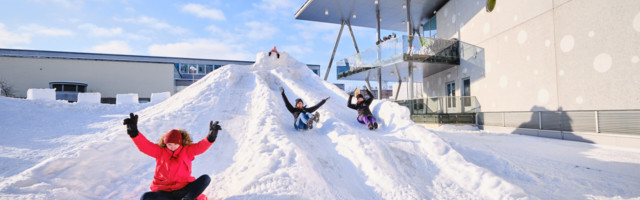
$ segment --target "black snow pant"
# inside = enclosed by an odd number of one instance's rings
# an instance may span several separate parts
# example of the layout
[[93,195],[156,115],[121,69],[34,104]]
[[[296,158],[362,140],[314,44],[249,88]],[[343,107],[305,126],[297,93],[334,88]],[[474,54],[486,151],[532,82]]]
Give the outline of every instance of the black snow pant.
[[180,189],[172,191],[153,191],[144,193],[140,200],[170,200],[187,199],[191,200],[197,198],[205,189],[209,184],[211,180],[209,176],[205,174],[201,176],[192,182],[189,183],[184,187]]

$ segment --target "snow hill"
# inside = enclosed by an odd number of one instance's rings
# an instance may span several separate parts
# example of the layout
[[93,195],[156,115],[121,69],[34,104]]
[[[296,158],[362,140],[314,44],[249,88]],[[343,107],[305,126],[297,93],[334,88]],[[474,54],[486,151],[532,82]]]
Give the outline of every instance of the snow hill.
[[[213,180],[204,193],[211,199],[515,199],[528,197],[523,189],[466,160],[457,151],[435,134],[409,120],[409,110],[390,101],[374,101],[371,107],[380,124],[380,129],[372,132],[356,121],[357,112],[346,107],[347,94],[333,85],[323,81],[303,64],[283,53],[279,59],[259,52],[255,64],[248,66],[236,65],[226,66],[214,71],[194,84],[164,101],[153,105],[78,105],[55,102],[28,101],[3,98],[0,106],[11,106],[6,113],[17,113],[22,109],[35,111],[18,116],[0,115],[3,120],[14,120],[16,125],[0,130],[21,132],[25,134],[4,134],[0,146],[7,146],[11,140],[20,142],[16,145],[0,149],[15,158],[1,157],[2,164],[21,159],[20,154],[30,158],[13,166],[1,165],[10,170],[2,172],[0,182],[0,197],[11,199],[137,199],[148,190],[153,177],[155,160],[139,152],[127,134],[122,122],[129,112],[134,112],[140,116],[138,127],[147,138],[154,141],[167,131],[174,128],[186,129],[197,142],[207,135],[209,120],[218,120],[223,128],[217,140],[209,150],[193,161],[193,177],[208,173]],[[318,110],[321,115],[320,122],[312,130],[300,132],[293,129],[293,117],[286,109],[279,92],[278,87],[284,87],[289,99],[301,98],[310,106],[327,97],[332,98]],[[57,142],[53,144],[41,141],[54,138]],[[38,132],[28,132],[39,126]]]

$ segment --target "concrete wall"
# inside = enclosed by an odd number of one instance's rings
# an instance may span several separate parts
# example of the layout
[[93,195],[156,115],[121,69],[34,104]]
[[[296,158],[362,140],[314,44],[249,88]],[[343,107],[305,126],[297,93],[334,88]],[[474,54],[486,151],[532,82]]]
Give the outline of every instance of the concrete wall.
[[478,55],[471,56],[470,51],[463,49],[463,59],[461,66],[424,78],[426,94],[430,96],[441,96],[445,94],[445,82],[456,81],[456,95],[461,94],[462,78],[471,77],[471,95],[476,96],[482,107],[482,111],[600,110],[615,109],[640,109],[640,72],[640,49],[637,44],[640,44],[640,1],[634,0],[603,1],[597,0],[542,0],[498,1],[493,12],[489,13],[485,11],[485,0],[451,0],[437,14],[438,37],[450,39],[454,38],[484,48]]
[[138,93],[140,98],[150,98],[151,93],[168,91],[174,94],[174,72],[173,65],[168,63],[152,63],[84,60],[68,59],[30,58],[8,57],[0,57],[0,79],[5,81],[13,86],[15,93],[18,97],[26,97],[26,93],[29,88],[49,88],[49,82],[54,81],[74,81],[88,83],[87,92],[100,92],[103,98],[115,98],[117,93]]

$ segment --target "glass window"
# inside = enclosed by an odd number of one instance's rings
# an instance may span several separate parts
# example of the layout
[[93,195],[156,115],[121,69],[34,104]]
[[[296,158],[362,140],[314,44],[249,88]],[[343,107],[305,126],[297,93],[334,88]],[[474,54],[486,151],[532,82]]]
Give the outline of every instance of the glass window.
[[86,92],[86,86],[78,86],[78,92]]
[[214,65],[214,69],[218,69],[219,68],[223,66],[221,65]]
[[190,73],[189,72],[188,65],[186,64],[180,64],[180,72],[184,74]]
[[198,74],[206,74],[205,67],[206,66],[201,64],[199,65],[198,66]]
[[56,91],[62,91],[62,85],[60,84],[53,84],[52,86],[55,90]]
[[194,74],[197,73],[197,65],[195,64],[189,64],[189,72],[190,74]]
[[206,73],[208,73],[212,71],[213,71],[213,65],[206,65]]
[[78,91],[76,89],[76,85],[63,85],[63,91],[68,92],[74,92]]

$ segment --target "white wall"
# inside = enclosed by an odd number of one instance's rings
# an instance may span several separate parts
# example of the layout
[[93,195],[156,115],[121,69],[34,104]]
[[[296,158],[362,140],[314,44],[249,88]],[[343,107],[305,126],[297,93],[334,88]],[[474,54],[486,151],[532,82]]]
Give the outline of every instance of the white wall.
[[31,58],[7,57],[0,57],[0,79],[4,80],[13,86],[15,93],[18,97],[26,97],[26,92],[28,88],[49,88],[49,82],[54,81],[75,81],[88,83],[87,92],[100,92],[103,98],[115,98],[117,93],[138,93],[140,98],[150,98],[151,93],[169,91],[174,92],[174,72],[173,65],[168,63],[118,62],[120,61],[101,61],[69,59]]
[[473,58],[466,54],[460,66],[425,78],[425,89],[430,96],[441,96],[444,92],[444,82],[455,80],[457,89],[456,94],[460,95],[461,78],[471,77],[471,95],[476,96],[484,111],[573,110],[640,109],[640,67],[640,49],[637,44],[640,44],[640,1],[632,0],[603,1],[597,0],[542,0],[498,1],[493,12],[487,13],[484,6],[486,1],[474,0],[452,0],[437,13],[438,35],[443,38],[457,38],[462,41],[484,48],[483,55]]

